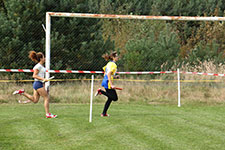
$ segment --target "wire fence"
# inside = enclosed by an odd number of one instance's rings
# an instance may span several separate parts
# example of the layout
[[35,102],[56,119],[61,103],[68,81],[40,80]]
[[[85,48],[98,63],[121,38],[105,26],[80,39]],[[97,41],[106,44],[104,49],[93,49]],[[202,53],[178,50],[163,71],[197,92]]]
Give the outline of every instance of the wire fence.
[[[151,73],[147,75],[140,73],[149,70],[159,71],[168,70],[173,70],[178,67],[184,62],[189,63],[191,67],[196,65],[192,60],[198,59],[202,48],[205,52],[209,48],[209,59],[212,55],[215,59],[220,60],[219,56],[224,56],[218,53],[223,51],[224,43],[210,41],[202,42],[200,37],[195,43],[204,43],[199,47],[193,46],[190,52],[194,52],[190,59],[182,59],[179,54],[184,47],[181,43],[188,43],[190,39],[182,39],[180,31],[178,27],[180,23],[195,25],[199,25],[200,27],[199,31],[195,29],[190,30],[194,33],[204,35],[205,33],[200,30],[201,28],[206,27],[210,29],[216,29],[220,30],[224,28],[224,25],[219,23],[197,22],[162,21],[152,20],[136,20],[135,17],[141,16],[131,16],[134,20],[127,20],[107,18],[102,19],[90,18],[77,18],[51,17],[51,62],[50,67],[53,71],[60,70],[71,71],[64,74],[57,74],[57,79],[86,79],[90,75],[83,73],[74,74],[72,70],[102,71],[102,67],[107,63],[102,57],[103,54],[108,53],[115,50],[119,52],[120,58],[118,62],[118,71],[136,71],[133,76],[142,80],[155,80],[168,79],[173,80],[173,77],[166,76],[158,77],[162,75]],[[30,50],[45,52],[45,27],[44,22],[37,21],[35,15],[25,30],[20,29],[4,33],[9,36],[1,39],[2,43],[0,52],[2,56],[0,63],[1,69],[32,69],[35,64],[27,57]],[[25,72],[15,73],[12,71],[7,71],[11,73],[0,73],[0,80],[14,79],[16,81],[32,79],[31,74]],[[7,46],[4,41],[11,36],[15,37],[10,40]],[[209,35],[214,34],[215,30],[209,30]],[[131,74],[125,74],[124,79],[128,76]],[[218,76],[224,76],[224,74],[218,74]],[[214,20],[218,17],[212,17]],[[224,17],[219,17],[220,18],[224,19]],[[220,69],[224,72],[224,69]],[[211,42],[211,44],[206,43]]]

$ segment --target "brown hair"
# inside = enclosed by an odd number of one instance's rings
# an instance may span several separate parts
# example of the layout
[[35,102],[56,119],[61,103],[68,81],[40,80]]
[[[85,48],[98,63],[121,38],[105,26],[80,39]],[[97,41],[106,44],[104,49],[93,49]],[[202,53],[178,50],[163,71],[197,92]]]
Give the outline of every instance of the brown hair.
[[29,54],[29,58],[33,61],[37,63],[41,61],[39,60],[42,58],[44,58],[44,56],[42,52],[35,53],[37,52],[33,51],[30,51]]
[[112,59],[115,58],[117,56],[117,52],[115,51],[113,52],[109,55],[107,54],[109,53],[107,53],[102,56],[106,61],[110,60],[114,60]]

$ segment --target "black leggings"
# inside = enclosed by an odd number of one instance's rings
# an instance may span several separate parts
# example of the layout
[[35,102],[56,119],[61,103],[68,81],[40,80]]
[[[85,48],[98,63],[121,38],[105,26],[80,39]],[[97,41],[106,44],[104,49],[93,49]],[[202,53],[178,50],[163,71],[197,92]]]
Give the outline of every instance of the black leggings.
[[118,97],[115,89],[106,89],[106,92],[102,90],[101,91],[102,94],[108,97],[108,99],[105,104],[103,111],[102,115],[103,113],[103,115],[107,114],[107,111],[112,101],[117,101],[118,99]]

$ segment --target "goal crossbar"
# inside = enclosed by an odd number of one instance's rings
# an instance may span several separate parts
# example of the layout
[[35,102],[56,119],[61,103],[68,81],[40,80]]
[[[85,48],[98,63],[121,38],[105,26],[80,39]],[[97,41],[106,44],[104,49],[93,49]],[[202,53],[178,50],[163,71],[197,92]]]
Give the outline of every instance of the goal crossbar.
[[48,15],[56,17],[69,17],[86,18],[99,18],[116,19],[131,19],[148,20],[170,20],[187,21],[225,21],[225,17],[215,17],[195,16],[152,16],[134,15],[123,15],[105,14],[98,14],[80,13],[73,13],[55,12],[47,12]]

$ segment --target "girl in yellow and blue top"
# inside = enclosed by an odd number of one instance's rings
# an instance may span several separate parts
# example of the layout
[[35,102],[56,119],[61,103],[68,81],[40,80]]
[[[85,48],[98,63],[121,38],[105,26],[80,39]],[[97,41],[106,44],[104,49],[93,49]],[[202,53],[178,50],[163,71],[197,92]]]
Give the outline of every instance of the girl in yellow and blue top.
[[105,104],[103,111],[101,115],[102,117],[106,116],[107,117],[110,115],[106,113],[112,101],[117,101],[118,99],[118,97],[115,89],[114,89],[115,87],[113,83],[113,78],[118,78],[118,76],[116,76],[117,68],[116,62],[118,61],[118,57],[117,52],[113,52],[109,55],[107,54],[103,55],[103,57],[106,61],[110,60],[107,64],[107,65],[103,67],[104,73],[104,77],[102,82],[102,86],[104,87],[106,91],[101,90],[101,88],[98,89],[95,95],[95,96],[103,94],[104,95],[108,97],[108,99]]

